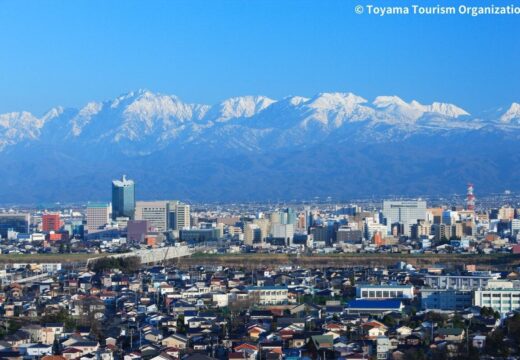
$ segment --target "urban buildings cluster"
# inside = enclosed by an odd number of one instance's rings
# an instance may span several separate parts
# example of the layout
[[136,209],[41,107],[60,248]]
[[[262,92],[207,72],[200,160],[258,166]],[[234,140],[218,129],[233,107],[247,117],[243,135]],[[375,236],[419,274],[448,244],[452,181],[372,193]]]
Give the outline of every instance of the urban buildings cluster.
[[0,357],[7,359],[79,360],[84,359],[164,360],[249,359],[379,359],[384,360],[431,359],[461,359],[503,357],[515,358],[520,355],[520,276],[518,270],[507,273],[476,270],[475,264],[452,270],[438,266],[417,269],[403,262],[381,268],[359,266],[333,267],[264,266],[256,269],[224,266],[193,266],[181,267],[156,265],[119,268],[108,262],[86,269],[47,268],[43,277],[23,277],[22,272],[41,273],[42,265],[26,264],[10,264],[5,271],[21,279],[4,285],[0,293],[1,328],[0,333]]
[[123,251],[130,249],[180,244],[213,246],[213,252],[256,252],[323,253],[339,252],[352,253],[378,252],[403,253],[519,253],[520,209],[513,204],[503,204],[495,207],[475,209],[475,198],[472,185],[468,186],[467,200],[462,204],[428,206],[427,200],[382,200],[381,205],[364,208],[359,205],[318,204],[290,205],[285,206],[264,204],[192,205],[176,200],[136,201],[135,183],[124,177],[112,182],[112,202],[91,202],[84,205],[51,211],[38,209],[17,210],[7,209],[0,213],[0,236],[8,242],[2,245],[2,253],[56,252],[60,250],[88,252]]
[[[520,211],[515,202],[479,208],[471,185],[463,204],[431,204],[425,200],[387,200],[363,205],[322,203],[318,204],[187,204],[177,200],[137,201],[135,183],[126,177],[112,182],[112,202],[93,202],[78,206],[62,206],[50,210],[25,208],[7,209],[0,213],[2,268],[0,272],[0,359],[86,360],[269,359],[356,359],[401,360],[520,356],[520,268],[482,267],[474,256],[469,264],[411,265],[404,260],[390,266],[356,265],[307,265],[270,263],[257,266],[246,262],[256,256],[268,259],[282,253],[297,258],[341,253],[370,254],[424,255],[519,254]],[[244,259],[244,265],[205,263],[205,259],[229,253]],[[170,253],[192,256],[190,263],[166,257]],[[73,261],[65,260],[69,254],[86,254]],[[56,254],[53,260],[45,254]]]

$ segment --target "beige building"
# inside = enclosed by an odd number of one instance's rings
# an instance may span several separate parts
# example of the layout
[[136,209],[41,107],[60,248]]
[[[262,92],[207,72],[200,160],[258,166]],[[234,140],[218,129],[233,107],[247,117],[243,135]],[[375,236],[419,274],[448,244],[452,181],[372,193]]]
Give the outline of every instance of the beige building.
[[87,229],[88,233],[93,233],[102,230],[106,225],[110,223],[111,219],[111,205],[106,203],[89,203],[87,206]]
[[170,220],[169,218],[170,223],[170,227],[174,230],[180,230],[191,227],[191,222],[190,205],[183,203],[179,201],[170,201],[169,204]]
[[169,203],[166,201],[137,201],[135,211],[135,220],[146,220],[151,228],[158,232],[164,232],[168,230],[168,223]]

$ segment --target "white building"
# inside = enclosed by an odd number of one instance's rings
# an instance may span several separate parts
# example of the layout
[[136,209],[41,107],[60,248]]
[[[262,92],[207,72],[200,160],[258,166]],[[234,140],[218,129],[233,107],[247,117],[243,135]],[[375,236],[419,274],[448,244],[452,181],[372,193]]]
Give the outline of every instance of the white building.
[[179,201],[171,201],[169,204],[169,214],[170,218],[169,221],[169,225],[171,229],[176,230],[189,229],[191,226],[191,222],[190,205],[183,203]]
[[473,297],[473,305],[481,307],[490,307],[494,310],[502,314],[505,314],[512,311],[520,309],[520,289],[495,289],[475,290]]
[[390,351],[392,347],[389,338],[385,336],[378,336],[376,341],[377,343],[377,360],[385,360],[389,358]]
[[288,288],[281,286],[251,286],[246,288],[248,295],[249,299],[257,304],[261,305],[265,305],[286,304],[288,301]]
[[403,231],[404,235],[409,236],[411,235],[411,225],[416,224],[418,220],[426,220],[426,201],[421,200],[399,201],[391,201],[385,200],[383,203],[383,215],[386,220],[388,225],[395,223],[399,223],[403,224]]
[[361,299],[414,299],[414,287],[411,285],[388,285],[360,285],[356,286],[356,298]]
[[291,245],[294,235],[294,224],[283,224],[273,223],[271,227],[271,232],[273,237],[276,238],[282,238],[286,240],[286,245]]
[[499,278],[501,274],[488,272],[475,272],[467,275],[433,275],[429,274],[425,276],[424,281],[425,285],[431,288],[444,289],[473,289],[486,288],[490,280],[495,280]]

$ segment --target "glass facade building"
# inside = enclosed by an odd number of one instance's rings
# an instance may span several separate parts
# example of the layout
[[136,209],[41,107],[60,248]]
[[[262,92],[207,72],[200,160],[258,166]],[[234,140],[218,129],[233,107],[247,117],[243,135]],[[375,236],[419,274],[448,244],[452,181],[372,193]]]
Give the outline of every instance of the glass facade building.
[[15,231],[19,233],[29,233],[30,215],[21,213],[2,213],[0,216],[0,236],[5,239],[9,230]]
[[135,185],[133,180],[126,179],[124,174],[121,180],[114,180],[112,183],[112,219],[114,220],[119,217],[127,217],[133,220],[135,211]]

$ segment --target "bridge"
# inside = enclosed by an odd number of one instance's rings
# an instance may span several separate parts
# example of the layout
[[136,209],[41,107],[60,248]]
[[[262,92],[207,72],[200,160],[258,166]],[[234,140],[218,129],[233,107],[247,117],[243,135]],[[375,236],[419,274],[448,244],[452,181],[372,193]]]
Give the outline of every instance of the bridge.
[[[192,255],[196,249],[194,248],[190,248],[187,246],[183,245],[181,246],[171,246],[158,248],[137,250],[125,253],[117,254],[110,255],[105,257],[113,258],[138,257],[140,258],[141,264],[146,264],[157,263],[172,259],[184,257]],[[103,257],[97,257],[95,258],[89,258],[87,261],[87,267],[89,263]]]

